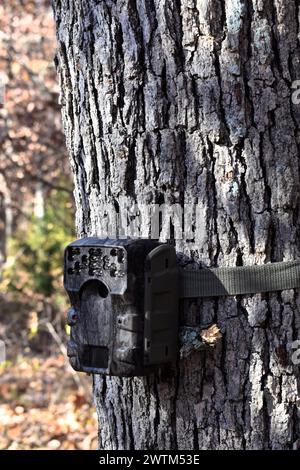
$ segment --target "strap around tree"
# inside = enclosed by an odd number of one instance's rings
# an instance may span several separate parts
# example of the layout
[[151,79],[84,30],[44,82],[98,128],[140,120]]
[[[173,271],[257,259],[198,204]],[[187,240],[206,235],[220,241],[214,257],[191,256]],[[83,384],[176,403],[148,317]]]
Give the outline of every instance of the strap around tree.
[[289,262],[279,262],[262,265],[234,267],[212,268],[204,268],[197,270],[182,270],[180,273],[180,297],[184,298],[211,297],[229,295],[238,295],[256,293],[277,291],[296,288],[300,288],[300,261],[291,261]]

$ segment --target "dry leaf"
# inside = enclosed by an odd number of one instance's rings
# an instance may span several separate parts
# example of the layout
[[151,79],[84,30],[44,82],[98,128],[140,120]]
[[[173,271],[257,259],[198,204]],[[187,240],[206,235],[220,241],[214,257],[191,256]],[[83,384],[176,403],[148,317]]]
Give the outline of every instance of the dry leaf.
[[202,339],[202,341],[210,345],[212,345],[216,344],[218,340],[222,338],[222,334],[221,334],[220,330],[216,324],[212,325],[207,329],[201,331],[200,335]]

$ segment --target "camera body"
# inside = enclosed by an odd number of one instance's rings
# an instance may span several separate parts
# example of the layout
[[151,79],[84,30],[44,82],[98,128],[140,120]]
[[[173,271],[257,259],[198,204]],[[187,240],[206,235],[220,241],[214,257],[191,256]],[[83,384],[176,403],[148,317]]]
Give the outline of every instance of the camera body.
[[149,374],[163,364],[175,361],[177,355],[178,317],[178,272],[176,254],[173,246],[148,239],[116,239],[89,237],[72,242],[65,250],[64,285],[69,296],[72,307],[68,312],[67,321],[71,328],[70,339],[68,343],[68,355],[72,366],[75,370],[89,373],[122,376],[140,376]]

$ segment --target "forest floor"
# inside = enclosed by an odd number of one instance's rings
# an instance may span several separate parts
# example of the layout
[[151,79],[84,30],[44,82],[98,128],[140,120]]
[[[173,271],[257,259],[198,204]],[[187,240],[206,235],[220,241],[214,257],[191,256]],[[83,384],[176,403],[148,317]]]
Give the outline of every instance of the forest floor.
[[55,340],[49,333],[40,335],[29,323],[33,313],[24,304],[20,305],[13,301],[7,301],[0,297],[0,339],[6,343],[6,361],[0,364],[0,449],[16,450],[27,449],[63,449],[74,450],[78,449],[87,450],[97,448],[97,421],[95,409],[92,400],[92,378],[82,374],[74,373],[70,368],[64,353],[64,341],[59,345],[59,341]]

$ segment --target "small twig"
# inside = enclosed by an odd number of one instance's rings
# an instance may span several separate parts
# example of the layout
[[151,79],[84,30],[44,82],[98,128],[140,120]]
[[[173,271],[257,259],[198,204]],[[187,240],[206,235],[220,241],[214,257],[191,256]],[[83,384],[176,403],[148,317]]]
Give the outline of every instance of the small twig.
[[45,324],[48,330],[59,347],[61,352],[64,356],[66,359],[66,366],[71,373],[74,380],[77,386],[82,390],[83,386],[83,384],[79,375],[74,370],[69,363],[68,359],[67,350],[65,346],[62,342],[59,336],[53,326],[49,321],[46,321]]

